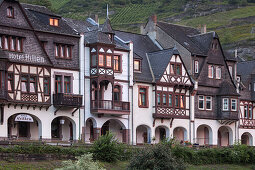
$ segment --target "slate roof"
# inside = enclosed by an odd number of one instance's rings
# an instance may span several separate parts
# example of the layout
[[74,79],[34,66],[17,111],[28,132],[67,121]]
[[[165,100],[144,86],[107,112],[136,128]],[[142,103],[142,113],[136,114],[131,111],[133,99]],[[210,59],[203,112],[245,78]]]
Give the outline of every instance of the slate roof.
[[191,38],[188,36],[193,36],[201,33],[197,30],[197,29],[189,27],[183,26],[178,25],[169,23],[161,22],[157,22],[157,26],[169,35],[184,47],[193,54],[204,56],[208,55],[207,54],[200,46],[193,42]]
[[89,27],[93,27],[95,25],[93,25],[87,21],[73,20],[75,19],[68,18],[64,18],[65,21],[66,19],[67,24],[71,27],[76,31],[80,33],[84,33],[89,32],[90,28],[89,30]]
[[[24,4],[22,4],[22,8],[23,7],[26,14],[33,27],[36,31],[50,32],[53,33],[69,35],[77,35],[77,32],[69,26],[66,20],[65,20],[61,17],[55,14],[50,11],[45,7],[36,5]],[[59,19],[59,26],[50,26],[49,24],[49,20],[50,16],[53,16]]]
[[153,74],[155,79],[155,82],[159,81],[166,69],[171,59],[174,54],[179,54],[179,52],[174,48],[170,48],[172,49],[161,50],[156,52],[152,52],[147,54],[148,56],[149,62],[152,69]]
[[107,33],[109,33],[114,34],[114,30],[113,32],[110,22],[110,21],[107,17],[106,20],[103,25],[102,28],[102,32]]
[[224,55],[227,61],[234,61],[235,62],[239,60],[236,58],[234,53],[230,53],[230,52],[224,50],[223,53],[224,51]]
[[218,35],[214,32],[208,32],[208,33],[193,35],[194,36],[189,36],[192,42],[195,44],[200,47],[200,50],[201,48],[206,55],[207,55],[210,49],[212,41],[214,37],[218,37]]
[[229,82],[225,81],[224,80],[221,84],[217,95],[224,96],[240,96],[237,92],[235,86]]
[[251,76],[251,74],[255,74],[255,60],[251,60],[253,61],[249,61],[241,62],[237,63],[237,75],[240,75],[241,77],[241,81],[244,82],[248,81]]
[[134,72],[134,77],[135,81],[151,83],[153,80],[151,73],[146,55],[146,53],[150,53],[151,52],[160,50],[152,41],[148,36],[144,35],[126,32],[120,31],[115,30],[115,35],[125,41],[131,41],[133,42],[134,52],[134,58],[140,58],[142,62],[142,72],[140,73]]
[[97,43],[110,44],[110,45],[113,44],[113,43],[107,34],[104,33],[98,30],[94,30],[96,31],[91,31],[85,34],[85,40],[87,44],[93,44]]

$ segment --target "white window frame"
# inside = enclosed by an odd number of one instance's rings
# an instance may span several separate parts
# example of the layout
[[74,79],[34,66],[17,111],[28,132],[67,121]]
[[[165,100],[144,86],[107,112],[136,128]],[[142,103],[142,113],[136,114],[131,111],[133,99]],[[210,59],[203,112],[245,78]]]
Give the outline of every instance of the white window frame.
[[[231,111],[237,111],[237,99],[231,99]],[[233,104],[235,101],[235,109],[233,109]],[[234,101],[234,102],[233,103],[233,101]]]
[[199,61],[195,60],[194,63],[194,72],[197,73],[199,72]]
[[[208,65],[208,76],[209,78],[213,78],[214,76],[214,69],[213,65]],[[209,73],[210,72],[211,69],[211,77]]]
[[[200,95],[199,97],[198,95],[198,109],[200,110],[204,110],[206,108],[204,107],[205,103],[204,96]],[[200,100],[203,101],[203,108],[200,108],[199,105]],[[199,98],[202,97],[202,99]]]
[[231,77],[233,77],[233,67],[232,66],[228,66]]
[[[229,109],[229,99],[227,98],[223,98],[222,101],[222,110],[224,111],[228,111]],[[226,104],[227,108],[226,107],[225,109],[224,101],[227,101],[227,106]]]
[[[205,106],[206,110],[213,110],[212,109],[212,97],[210,96],[206,96],[205,99],[206,99],[205,102]],[[210,108],[208,109],[207,107],[207,103],[209,100],[210,104]]]
[[222,67],[218,66],[216,68],[216,79],[221,79],[221,68]]

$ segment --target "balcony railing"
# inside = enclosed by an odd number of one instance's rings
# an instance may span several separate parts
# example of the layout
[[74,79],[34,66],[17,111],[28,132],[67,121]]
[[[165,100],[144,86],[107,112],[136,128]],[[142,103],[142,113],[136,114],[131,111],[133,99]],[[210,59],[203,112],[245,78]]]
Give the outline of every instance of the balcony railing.
[[179,118],[188,119],[189,117],[189,113],[188,115],[185,108],[179,108],[163,107],[157,107],[156,109],[156,113],[154,114],[153,115],[154,118]]
[[93,100],[92,102],[91,100],[91,110],[93,113],[110,114],[129,114],[130,112],[130,102],[117,102],[109,100],[101,100],[97,101]]
[[0,88],[0,99],[5,100],[7,100],[7,95],[8,93],[6,89]]
[[69,94],[59,93],[57,94],[53,94],[53,105],[56,106],[73,107],[81,107],[82,105],[82,95]]
[[246,128],[254,128],[255,126],[255,119],[241,118],[240,121],[240,126]]

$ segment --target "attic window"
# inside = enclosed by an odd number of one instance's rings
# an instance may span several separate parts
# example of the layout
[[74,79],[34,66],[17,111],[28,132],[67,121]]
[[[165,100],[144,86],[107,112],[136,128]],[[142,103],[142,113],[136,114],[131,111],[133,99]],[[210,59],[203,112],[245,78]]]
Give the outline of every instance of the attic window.
[[12,18],[14,18],[14,11],[13,7],[8,7],[7,10],[7,17]]
[[134,60],[134,71],[137,72],[141,72],[141,60]]
[[59,19],[54,18],[50,18],[49,21],[51,26],[59,26]]

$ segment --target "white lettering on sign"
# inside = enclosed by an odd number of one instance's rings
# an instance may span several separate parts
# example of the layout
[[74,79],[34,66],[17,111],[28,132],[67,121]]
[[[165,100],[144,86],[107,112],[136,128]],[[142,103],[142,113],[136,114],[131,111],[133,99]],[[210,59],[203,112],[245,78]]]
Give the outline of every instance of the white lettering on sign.
[[18,122],[34,122],[33,118],[29,115],[25,114],[20,114],[16,116],[15,121]]
[[35,56],[37,55],[23,54],[16,54],[10,53],[9,55],[9,59],[13,60],[17,60],[22,62],[26,62],[39,63],[44,63],[46,62],[44,58],[43,57]]

